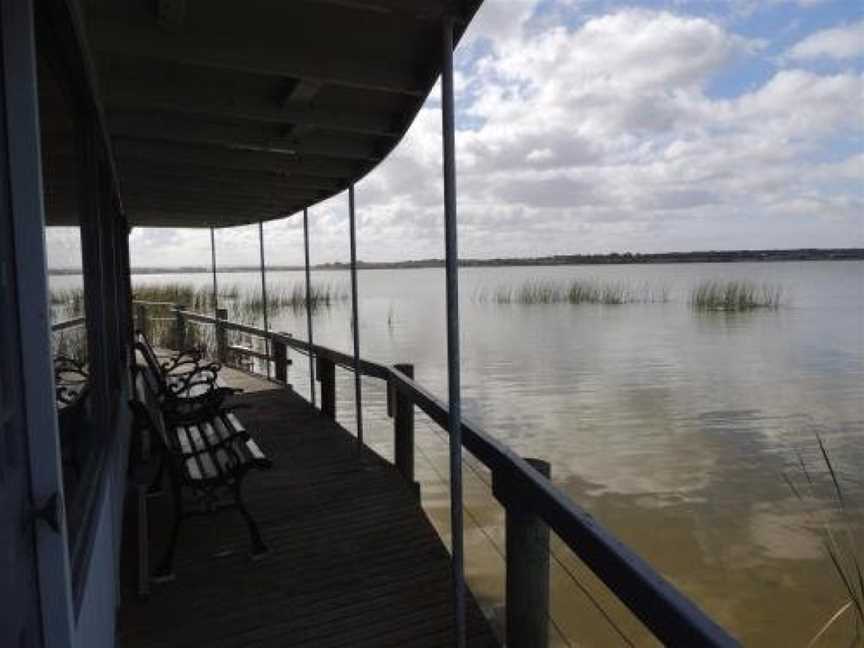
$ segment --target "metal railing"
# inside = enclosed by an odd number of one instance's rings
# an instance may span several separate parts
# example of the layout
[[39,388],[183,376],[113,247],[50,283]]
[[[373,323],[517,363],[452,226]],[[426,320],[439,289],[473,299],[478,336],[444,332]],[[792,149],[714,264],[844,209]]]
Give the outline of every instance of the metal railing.
[[[483,430],[479,425],[463,416],[461,428],[463,447],[491,471],[493,479],[493,494],[509,512],[539,517],[622,603],[664,644],[678,646],[737,646],[737,641],[633,551],[622,543],[525,459]],[[413,379],[413,368],[409,365],[387,366],[360,358],[356,366],[361,375],[379,379],[387,383],[387,410],[394,419],[396,467],[408,483],[414,485],[413,437],[413,408],[417,407],[444,431],[448,431],[448,405]],[[317,380],[320,384],[322,413],[336,419],[336,366],[354,372],[355,356],[316,344],[311,344],[288,335],[226,320],[223,311],[216,317],[174,308],[179,328],[187,321],[213,325],[217,331],[217,353],[225,354],[230,350],[225,344],[225,332],[231,330],[269,340],[271,351],[268,360],[286,359],[289,347],[317,362]],[[277,363],[276,378],[286,375]],[[511,559],[508,555],[507,568],[510,579]],[[524,556],[513,556],[514,561],[524,560]]]

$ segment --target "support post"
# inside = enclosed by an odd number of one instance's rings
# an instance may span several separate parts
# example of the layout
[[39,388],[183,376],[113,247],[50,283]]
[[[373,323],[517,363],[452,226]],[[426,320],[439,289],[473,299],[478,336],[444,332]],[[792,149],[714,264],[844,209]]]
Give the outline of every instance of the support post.
[[308,357],[309,365],[310,395],[313,408],[316,404],[315,370],[312,316],[311,282],[310,265],[309,237],[308,228],[308,210],[304,207],[303,214],[303,226],[305,261],[305,296],[307,327],[307,336],[309,347],[309,353]]
[[228,319],[228,311],[224,308],[217,308],[216,313],[217,321],[215,327],[216,348],[218,361],[222,364],[227,364],[227,350],[228,346],[227,339],[227,332],[223,322]]
[[454,645],[458,648],[464,648],[466,640],[462,482],[461,385],[459,331],[458,260],[456,197],[454,96],[453,79],[453,18],[445,16],[442,26],[442,70],[441,79],[444,201],[445,223],[445,271],[446,281],[447,329],[449,466],[450,478],[452,555],[452,581],[454,593]]
[[[263,234],[263,221],[259,221],[259,242],[260,266],[262,293],[262,302],[264,330],[269,332],[268,303],[268,298],[266,282],[266,275],[264,249]],[[270,369],[270,342],[268,338],[265,338],[265,351],[267,358],[265,361],[265,368],[268,380],[271,374]]]
[[[393,416],[394,420],[394,459],[397,469],[404,479],[415,491],[419,498],[419,484],[415,481],[414,414],[414,404],[412,400],[398,390],[394,390]],[[414,378],[414,366],[410,364],[397,364],[393,367],[410,378]]]
[[317,359],[317,375],[318,379],[321,384],[321,412],[335,421],[336,419],[336,395],[335,372],[335,365],[332,360],[319,356]]
[[274,376],[276,380],[282,383],[287,383],[287,369],[288,365],[287,354],[287,348],[285,342],[279,337],[272,338],[272,356],[274,364]]
[[[518,486],[514,486],[507,475],[493,472],[493,493],[506,509],[506,631],[507,645],[516,648],[546,648],[548,644],[549,596],[550,571],[549,528],[539,515],[533,512],[520,497]],[[550,475],[550,463],[537,459],[525,459],[529,464],[548,479]]]
[[186,340],[185,321],[182,312],[183,306],[179,304],[174,305],[175,317],[175,345],[178,352],[183,351],[186,347]]
[[352,315],[353,349],[353,366],[355,393],[355,410],[357,430],[357,447],[358,453],[362,451],[363,442],[362,398],[361,377],[359,363],[360,356],[357,272],[356,253],[356,232],[354,186],[352,183],[348,188],[349,202],[349,222],[351,269]]
[[218,313],[218,290],[216,266],[215,235],[214,227],[210,226],[210,233],[211,257],[212,285],[212,297],[214,314]]
[[118,233],[119,237],[119,247],[121,251],[122,261],[122,270],[123,274],[122,281],[124,304],[124,309],[126,313],[128,329],[126,333],[128,337],[127,341],[130,358],[129,356],[130,366],[134,364],[134,354],[133,347],[135,326],[132,320],[133,312],[133,292],[131,278],[129,239],[131,231],[127,221],[123,230]]
[[148,333],[149,328],[147,307],[143,304],[137,304],[136,309],[137,329],[149,338]]

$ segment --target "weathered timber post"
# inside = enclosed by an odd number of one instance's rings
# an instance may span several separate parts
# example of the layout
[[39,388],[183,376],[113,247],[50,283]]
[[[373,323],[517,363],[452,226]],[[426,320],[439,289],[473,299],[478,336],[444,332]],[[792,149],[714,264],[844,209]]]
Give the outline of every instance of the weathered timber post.
[[174,305],[175,315],[175,346],[177,351],[183,351],[186,347],[186,334],[184,317],[182,313],[183,306],[179,304]]
[[287,347],[285,343],[279,335],[274,335],[271,341],[272,357],[274,364],[274,376],[276,380],[283,383],[287,383],[287,370],[288,366],[287,351]]
[[217,321],[215,325],[215,332],[217,359],[221,364],[226,364],[227,360],[227,332],[223,322],[228,318],[228,311],[224,308],[216,308],[216,315]]
[[[513,648],[546,648],[548,644],[549,590],[549,528],[539,515],[532,511],[521,496],[512,475],[493,471],[493,493],[506,509],[506,628],[507,646]],[[525,459],[529,464],[548,479],[550,473],[550,463],[537,459]]]
[[144,304],[137,304],[136,309],[137,329],[141,332],[146,336],[148,336],[148,318],[147,309]]
[[335,365],[333,361],[325,357],[317,356],[317,378],[321,385],[321,412],[336,421],[336,395],[335,372]]
[[[404,394],[394,389],[393,393],[394,443],[394,458],[397,469],[404,479],[415,491],[419,497],[420,485],[415,481],[414,414],[414,402]],[[414,378],[414,366],[410,364],[398,364],[393,367],[410,378]]]

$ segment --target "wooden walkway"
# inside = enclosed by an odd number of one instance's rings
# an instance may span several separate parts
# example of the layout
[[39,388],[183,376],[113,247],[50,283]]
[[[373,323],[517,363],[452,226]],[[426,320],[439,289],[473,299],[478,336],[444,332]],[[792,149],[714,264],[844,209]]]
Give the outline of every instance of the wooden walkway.
[[[170,646],[313,646],[320,648],[340,646],[446,646],[453,645],[449,554],[414,497],[393,466],[368,450],[359,462],[353,437],[290,390],[225,369],[226,382],[248,390],[236,400],[252,407],[237,413],[274,463],[272,471],[252,473],[243,483],[249,506],[271,551],[259,561],[250,561],[248,535],[239,515],[234,509],[184,521],[175,562],[176,582],[155,586],[149,599],[141,602],[133,593],[134,550],[124,556],[124,602],[118,617],[118,644],[130,648]],[[151,549],[155,558],[161,553],[170,520],[169,496],[150,499]],[[482,647],[499,645],[469,593],[468,618],[468,645]]]

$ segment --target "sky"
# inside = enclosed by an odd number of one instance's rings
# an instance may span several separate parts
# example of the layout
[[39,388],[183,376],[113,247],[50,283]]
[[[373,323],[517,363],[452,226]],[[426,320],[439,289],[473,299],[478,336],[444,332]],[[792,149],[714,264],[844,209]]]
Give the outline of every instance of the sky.
[[[864,247],[864,3],[859,0],[645,0],[628,3],[605,0],[486,0],[456,50],[457,178],[460,256],[475,258],[582,253],[800,247]],[[356,186],[358,258],[368,262],[443,257],[440,89],[436,87],[395,152]],[[132,236],[132,266],[209,265],[209,232],[200,230],[134,229]],[[312,263],[343,261],[349,258],[346,193],[312,208],[309,213]],[[302,221],[299,215],[264,224],[268,264],[303,264]],[[220,265],[257,264],[257,226],[218,231],[217,254]],[[80,265],[77,231],[53,227],[48,236],[50,266],[64,267]]]

